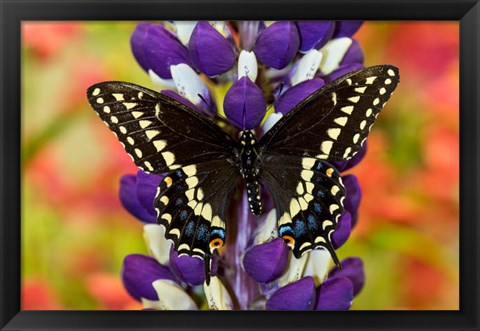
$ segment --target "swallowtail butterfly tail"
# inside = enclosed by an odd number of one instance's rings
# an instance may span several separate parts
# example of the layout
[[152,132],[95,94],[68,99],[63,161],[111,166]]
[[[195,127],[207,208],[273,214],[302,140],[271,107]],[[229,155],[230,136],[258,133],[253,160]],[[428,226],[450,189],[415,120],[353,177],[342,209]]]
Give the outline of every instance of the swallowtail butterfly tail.
[[375,120],[399,82],[398,68],[388,65],[378,65],[355,71],[337,79],[316,91],[299,103],[258,140],[252,131],[241,131],[238,140],[233,139],[210,119],[167,96],[140,86],[123,82],[104,82],[92,86],[87,90],[88,101],[100,117],[115,134],[137,166],[149,174],[168,173],[160,183],[154,203],[158,222],[166,227],[166,237],[172,240],[178,253],[204,258],[208,277],[211,255],[226,243],[226,211],[229,194],[242,176],[245,182],[251,211],[255,215],[261,214],[260,183],[264,184],[272,195],[277,213],[278,234],[287,242],[296,258],[315,248],[323,248],[329,251],[335,263],[339,265],[330,238],[344,209],[343,202],[346,192],[339,173],[331,162],[348,160],[360,150]]

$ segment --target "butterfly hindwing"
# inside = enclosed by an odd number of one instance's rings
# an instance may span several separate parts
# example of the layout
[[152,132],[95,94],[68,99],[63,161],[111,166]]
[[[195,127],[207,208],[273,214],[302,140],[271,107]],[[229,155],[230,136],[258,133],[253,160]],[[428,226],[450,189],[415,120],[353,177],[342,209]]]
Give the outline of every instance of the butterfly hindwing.
[[237,171],[224,160],[214,160],[180,168],[168,174],[161,182],[154,204],[158,217],[158,221],[166,227],[166,237],[174,242],[175,249],[181,254],[194,255],[203,258],[224,245],[226,228],[225,213],[229,195],[238,179]]
[[361,148],[378,114],[390,97],[399,82],[398,68],[387,65],[382,65],[365,68],[341,77],[313,93],[296,106],[276,123],[260,140],[259,144],[265,153],[302,156],[306,155],[330,161],[339,161],[348,159],[355,155]]
[[345,197],[345,189],[339,173],[333,166],[324,160],[309,157],[273,156],[264,159],[262,177],[272,193],[277,211],[279,236],[283,238],[292,249],[294,254],[298,259],[303,253],[318,247],[323,247],[332,253],[330,236],[335,229],[339,218],[344,210],[343,201]]
[[231,154],[232,141],[221,129],[208,119],[186,106],[162,94],[134,84],[119,82],[105,82],[94,85],[87,90],[87,96],[91,105],[100,117],[115,134],[137,166],[148,173],[164,173],[191,164],[207,161],[213,158],[228,158]]

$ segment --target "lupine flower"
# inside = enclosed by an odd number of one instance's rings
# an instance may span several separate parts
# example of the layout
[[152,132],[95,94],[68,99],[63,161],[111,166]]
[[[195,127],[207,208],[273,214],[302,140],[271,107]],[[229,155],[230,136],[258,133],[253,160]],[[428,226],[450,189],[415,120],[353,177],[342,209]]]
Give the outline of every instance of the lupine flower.
[[[363,55],[360,45],[351,37],[361,25],[360,21],[339,22],[325,21],[299,22],[289,21],[267,22],[168,22],[161,24],[142,23],[137,26],[130,40],[133,53],[139,64],[157,85],[168,89],[161,92],[214,119],[218,114],[225,115],[229,125],[223,128],[233,133],[243,130],[259,128],[257,133],[265,132],[302,100],[327,83],[349,72],[363,67]],[[352,301],[364,285],[363,261],[356,257],[348,257],[341,261],[342,270],[331,266],[330,254],[324,250],[311,251],[296,259],[282,238],[278,238],[276,223],[276,212],[267,191],[263,192],[265,213],[259,219],[250,213],[246,193],[242,192],[237,207],[238,229],[220,255],[221,263],[214,258],[210,285],[205,284],[204,262],[199,257],[179,256],[165,236],[163,226],[157,225],[153,202],[158,184],[164,175],[150,175],[140,171],[135,175],[127,175],[122,178],[120,186],[120,198],[123,205],[132,215],[144,223],[144,234],[151,256],[133,254],[125,257],[122,274],[123,283],[132,297],[142,302],[146,309],[199,309],[197,303],[202,300],[209,309],[331,310],[345,310],[350,308]],[[353,175],[343,175],[343,181],[347,190],[345,209],[332,236],[332,244],[336,250],[345,243],[357,221],[361,192],[357,178]],[[365,143],[363,149],[348,161],[338,162],[334,165],[343,173],[360,162],[366,151]],[[235,297],[230,297],[227,286]],[[267,112],[272,105],[275,111]]]

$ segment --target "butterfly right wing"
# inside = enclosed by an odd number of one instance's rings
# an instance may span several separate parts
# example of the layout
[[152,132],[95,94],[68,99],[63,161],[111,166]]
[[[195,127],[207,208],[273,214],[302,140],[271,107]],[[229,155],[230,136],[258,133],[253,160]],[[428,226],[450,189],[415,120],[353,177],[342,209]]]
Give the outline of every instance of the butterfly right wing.
[[162,94],[133,84],[120,82],[105,82],[90,87],[87,91],[88,101],[100,117],[115,134],[137,166],[148,173],[168,173],[160,183],[156,197],[153,203],[157,214],[157,221],[165,226],[167,238],[172,240],[175,248],[179,253],[209,258],[213,251],[224,245],[226,228],[224,219],[228,196],[233,189],[239,176],[234,160],[236,144],[231,138],[210,120],[186,106]]

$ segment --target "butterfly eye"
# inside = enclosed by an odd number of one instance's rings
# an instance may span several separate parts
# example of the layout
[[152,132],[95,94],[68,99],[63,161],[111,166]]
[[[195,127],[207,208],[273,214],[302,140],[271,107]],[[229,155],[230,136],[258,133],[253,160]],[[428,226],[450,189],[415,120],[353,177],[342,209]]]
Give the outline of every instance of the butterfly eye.
[[293,246],[295,242],[294,238],[288,235],[286,235],[282,236],[282,237],[287,245],[292,246]]
[[210,243],[210,248],[213,249],[222,247],[224,245],[224,241],[220,238],[217,238],[213,239]]

